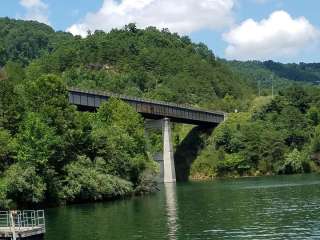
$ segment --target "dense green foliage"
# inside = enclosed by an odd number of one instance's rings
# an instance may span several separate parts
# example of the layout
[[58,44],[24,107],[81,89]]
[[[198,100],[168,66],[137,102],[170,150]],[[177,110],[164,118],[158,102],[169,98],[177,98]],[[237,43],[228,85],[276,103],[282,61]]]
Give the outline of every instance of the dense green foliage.
[[[157,168],[150,157],[162,148],[158,131],[145,133],[143,119],[131,107],[117,99],[112,99],[99,108],[98,113],[81,113],[68,103],[67,86],[109,91],[135,96],[168,101],[230,112],[236,110],[240,113],[230,114],[228,120],[214,131],[205,145],[202,137],[200,154],[191,167],[191,173],[194,178],[230,175],[245,175],[306,172],[315,170],[320,157],[320,101],[318,88],[292,86],[286,89],[286,84],[299,78],[291,75],[291,68],[301,69],[302,65],[286,65],[266,63],[231,63],[217,59],[205,45],[192,43],[189,38],[151,27],[141,30],[131,23],[122,29],[115,29],[108,33],[97,31],[85,38],[61,32],[56,32],[46,25],[33,22],[19,21],[2,18],[0,24],[0,201],[3,206],[48,203],[60,203],[102,200],[121,197],[137,192],[141,193],[148,192],[153,186],[153,178]],[[257,82],[268,82],[271,73],[275,76],[275,98],[265,97],[255,98]],[[178,146],[188,134],[190,127],[175,127],[174,141]],[[317,65],[307,66],[303,70],[293,73],[303,75],[307,72],[317,75]],[[270,95],[269,86],[265,84],[261,95]]]
[[0,67],[5,65],[9,61],[14,61],[19,63],[23,65],[27,65],[30,61],[43,55],[44,53],[49,52],[54,49],[56,44],[61,42],[65,39],[71,38],[71,34],[60,32],[55,33],[50,27],[44,24],[32,21],[14,20],[7,18],[0,18]]
[[58,74],[71,86],[104,90],[131,95],[188,104],[203,105],[217,101],[228,94],[238,99],[246,95],[250,90],[247,85],[236,77],[225,67],[217,61],[212,53],[205,45],[192,43],[187,37],[182,37],[165,31],[161,32],[152,27],[142,31],[131,26],[121,30],[114,30],[109,33],[97,32],[84,39],[77,38],[57,48],[51,54],[32,63],[28,69],[28,75],[38,76],[44,72]]
[[[11,202],[19,205],[45,202],[52,203],[60,203],[77,201],[100,200],[125,196],[134,192],[144,180],[145,172],[154,173],[156,169],[154,163],[150,160],[145,137],[142,118],[131,107],[119,100],[113,99],[104,104],[97,113],[81,113],[68,103],[66,86],[60,78],[54,75],[44,75],[37,79],[23,79],[12,86],[10,77],[0,83],[8,90],[1,96],[6,100],[11,94],[15,95],[10,102],[2,101],[2,110],[7,113],[1,116],[0,141],[0,152],[2,177],[1,194],[2,204],[7,206]],[[7,118],[18,115],[15,125],[11,125]],[[19,108],[12,108],[15,104],[19,104]]]
[[[6,19],[0,19],[0,26],[11,30],[0,35],[4,43],[2,48],[5,53],[5,57],[0,66],[9,60],[24,65],[31,62],[26,69],[27,78],[37,79],[44,74],[54,74],[60,76],[68,86],[75,86],[84,88],[104,90],[131,95],[215,108],[227,108],[231,99],[221,102],[225,96],[232,96],[233,103],[245,108],[244,98],[252,94],[252,88],[244,81],[232,73],[229,68],[224,66],[204,44],[195,44],[187,37],[181,37],[165,29],[160,31],[153,27],[149,27],[144,30],[138,29],[134,24],[130,24],[123,29],[113,30],[109,33],[98,31],[86,38],[74,37],[67,33],[55,32],[47,26],[33,22],[17,21]],[[19,32],[19,38],[12,34]],[[26,47],[20,49],[20,44]]]
[[320,112],[319,108],[320,104],[318,97],[320,93],[320,89],[303,88],[303,87],[294,86],[283,91],[273,99],[268,97],[261,97],[255,100],[252,104],[252,108],[247,112],[230,114],[227,120],[216,129],[209,142],[207,147],[200,155],[193,165],[192,174],[195,178],[220,176],[227,175],[251,175],[291,173],[300,173],[314,171],[318,168],[314,160],[319,161],[318,155],[319,151],[319,123],[318,119]]

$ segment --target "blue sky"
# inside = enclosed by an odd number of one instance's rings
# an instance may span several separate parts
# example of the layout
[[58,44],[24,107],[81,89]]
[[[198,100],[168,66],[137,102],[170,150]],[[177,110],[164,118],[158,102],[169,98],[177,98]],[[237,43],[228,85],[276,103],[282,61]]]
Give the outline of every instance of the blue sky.
[[266,60],[270,59],[283,62],[320,62],[320,19],[319,14],[320,0],[178,0],[1,0],[2,6],[0,10],[0,16],[5,17],[36,20],[50,24],[56,30],[67,30],[75,34],[85,35],[88,30],[102,29],[107,31],[115,27],[120,27],[129,22],[136,22],[140,28],[153,24],[159,28],[166,27],[173,31],[183,35],[189,35],[193,41],[206,43],[214,52],[218,56],[223,58],[243,60]]

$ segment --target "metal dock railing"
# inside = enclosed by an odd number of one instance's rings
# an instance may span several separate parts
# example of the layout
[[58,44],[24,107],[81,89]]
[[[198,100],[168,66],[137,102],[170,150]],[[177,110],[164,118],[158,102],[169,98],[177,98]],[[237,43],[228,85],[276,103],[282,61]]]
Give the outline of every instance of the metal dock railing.
[[45,232],[45,217],[44,210],[25,210],[23,211],[0,211],[0,239],[11,239],[15,240],[17,237],[22,238],[34,236],[39,235],[43,235]]

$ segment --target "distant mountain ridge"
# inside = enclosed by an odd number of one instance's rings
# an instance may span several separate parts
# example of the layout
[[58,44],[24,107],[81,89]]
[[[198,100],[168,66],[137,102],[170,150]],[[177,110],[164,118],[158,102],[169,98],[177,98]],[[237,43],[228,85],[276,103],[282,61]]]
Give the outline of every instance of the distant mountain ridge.
[[312,84],[320,84],[320,63],[298,63],[300,64],[292,63],[287,63],[287,64],[276,62],[270,60],[262,62],[258,61],[248,61],[244,62],[238,61],[227,61],[226,63],[233,71],[241,74],[251,78],[251,80],[260,81],[265,83],[270,82],[271,77],[278,81],[284,83],[288,81],[300,82]]

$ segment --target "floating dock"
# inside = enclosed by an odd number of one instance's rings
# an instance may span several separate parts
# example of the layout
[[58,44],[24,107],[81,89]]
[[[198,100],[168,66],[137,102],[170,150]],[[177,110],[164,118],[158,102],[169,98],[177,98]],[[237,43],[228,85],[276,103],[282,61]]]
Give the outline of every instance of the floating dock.
[[0,240],[15,240],[19,239],[28,240],[38,240],[43,239],[45,232],[45,216],[43,210],[26,210],[24,211],[0,211]]

